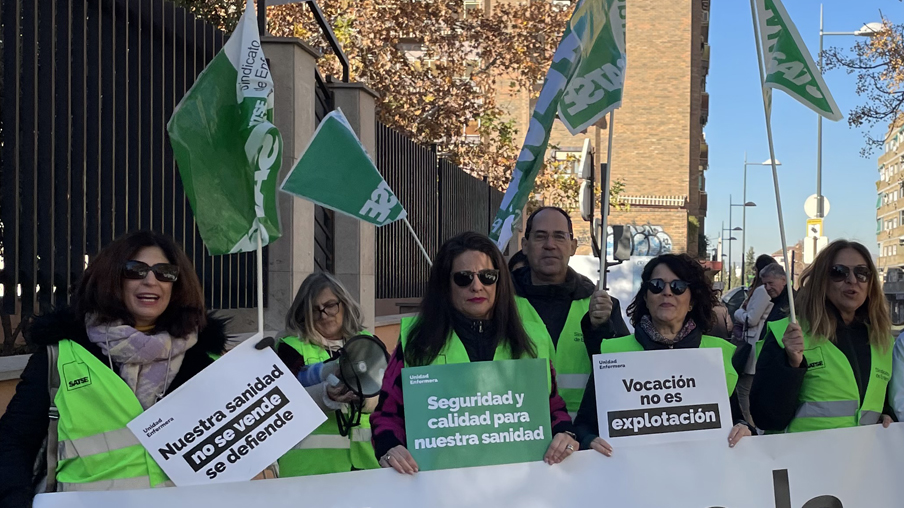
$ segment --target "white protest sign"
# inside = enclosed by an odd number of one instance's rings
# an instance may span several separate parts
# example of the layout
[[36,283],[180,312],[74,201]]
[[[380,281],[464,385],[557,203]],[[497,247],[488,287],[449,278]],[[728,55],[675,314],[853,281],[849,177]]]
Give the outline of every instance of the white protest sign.
[[725,441],[733,424],[728,397],[722,352],[718,347],[600,354],[593,356],[593,363],[600,436],[615,446],[639,444],[659,444],[667,442],[714,439]]
[[[33,508],[195,508],[207,506],[219,508],[296,508],[304,506],[347,508],[487,508],[510,507],[553,508],[577,506],[596,506],[623,508],[848,508],[901,506],[904,493],[900,475],[904,465],[904,424],[894,424],[886,430],[881,425],[781,435],[744,437],[734,448],[729,448],[726,440],[669,443],[658,446],[634,446],[616,450],[611,458],[592,450],[575,452],[563,462],[552,467],[540,461],[524,463],[418,472],[415,476],[398,474],[393,468],[217,485],[104,492],[69,492],[37,495]],[[654,470],[673,474],[650,474]]]
[[326,418],[295,377],[271,349],[256,350],[253,345],[258,341],[254,338],[245,341],[129,423],[129,428],[173,482],[179,486],[241,481],[254,477],[319,426]]

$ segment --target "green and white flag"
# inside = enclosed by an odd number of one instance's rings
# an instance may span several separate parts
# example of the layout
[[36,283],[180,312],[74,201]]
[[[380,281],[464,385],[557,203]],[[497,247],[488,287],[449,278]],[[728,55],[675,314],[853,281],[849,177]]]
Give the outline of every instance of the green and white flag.
[[327,115],[320,123],[310,143],[283,182],[280,190],[307,199],[319,205],[373,224],[377,226],[382,226],[406,217],[406,211],[382,177],[373,161],[340,110],[335,110]]
[[235,30],[222,49],[199,76],[192,87],[175,109],[167,128],[186,194],[190,203],[201,235],[211,255],[252,251],[257,248],[257,234],[264,246],[280,237],[280,231],[276,197],[276,184],[282,157],[282,137],[273,123],[273,82],[262,49],[252,0],[248,0],[243,14]]
[[502,250],[513,235],[512,225],[517,220],[533,189],[536,176],[543,167],[545,154],[556,113],[571,133],[576,134],[592,125],[612,110],[621,105],[626,61],[625,46],[625,0],[583,0],[578,3],[568,23],[547,75],[529,125],[525,140],[506,192],[489,234]]
[[755,0],[758,20],[759,39],[763,47],[765,76],[764,91],[766,95],[767,113],[771,112],[771,88],[782,90],[820,115],[830,120],[837,121],[843,117],[830,92],[819,70],[780,0]]

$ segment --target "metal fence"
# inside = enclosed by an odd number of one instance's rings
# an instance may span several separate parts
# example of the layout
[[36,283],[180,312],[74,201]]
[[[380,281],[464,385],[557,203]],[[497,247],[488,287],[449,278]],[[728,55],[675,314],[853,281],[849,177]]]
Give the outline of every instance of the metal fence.
[[[382,175],[406,209],[410,223],[432,259],[443,242],[461,232],[474,231],[486,234],[502,200],[503,193],[489,186],[486,181],[473,177],[446,159],[437,156],[435,147],[423,147],[378,121],[376,127],[376,163]],[[429,267],[404,223],[397,222],[376,229],[376,298],[381,299],[419,298],[424,294],[429,273]]]
[[21,291],[21,314],[26,317],[67,301],[71,287],[79,280],[88,258],[126,231],[149,228],[173,236],[193,261],[203,284],[207,305],[212,308],[244,308],[256,306],[254,253],[209,257],[197,230],[164,129],[174,107],[224,43],[224,33],[164,0],[4,0],[0,5],[0,91],[3,105],[0,121],[0,196],[3,310],[11,315],[16,312],[16,293]]
[[[334,269],[334,211],[315,204],[314,211],[314,265],[316,270],[333,273]],[[331,93],[319,72],[315,70],[315,124],[319,125],[320,121],[335,107]]]

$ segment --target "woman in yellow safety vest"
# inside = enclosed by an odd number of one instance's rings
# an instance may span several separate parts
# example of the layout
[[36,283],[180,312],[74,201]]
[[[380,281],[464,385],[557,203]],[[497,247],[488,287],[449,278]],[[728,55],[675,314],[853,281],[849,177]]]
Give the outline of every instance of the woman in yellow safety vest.
[[155,232],[141,231],[121,237],[103,249],[89,264],[73,296],[74,309],[62,308],[35,318],[27,337],[37,349],[24,370],[16,392],[0,422],[0,506],[30,506],[36,488],[33,470],[43,442],[47,441],[46,466],[37,476],[48,470],[46,491],[77,491],[149,488],[172,485],[166,476],[125,425],[213,362],[212,357],[223,352],[225,341],[224,323],[206,315],[202,286],[189,259],[171,239]]
[[551,361],[555,353],[549,335],[520,322],[515,304],[513,285],[502,254],[490,239],[478,233],[467,232],[452,238],[441,246],[431,269],[426,291],[417,317],[402,320],[399,344],[391,358],[384,377],[378,405],[370,418],[373,427],[375,453],[381,467],[391,467],[400,473],[415,474],[419,467],[405,446],[406,440],[401,371],[403,367],[425,366],[437,363],[461,363],[526,358],[544,358],[549,360],[550,411],[553,439],[543,459],[549,464],[560,463],[578,448],[563,399],[558,395]]
[[[335,359],[347,340],[359,334],[370,334],[364,329],[361,309],[341,283],[330,274],[319,272],[307,277],[300,287],[286,317],[286,330],[289,335],[282,338],[277,348],[277,353],[295,375],[313,364]],[[328,416],[328,420],[279,459],[280,477],[331,473],[379,467],[372,448],[368,413],[361,416],[360,423],[341,433],[340,426],[345,426],[351,404],[358,404],[358,397],[343,384],[335,386],[324,380],[306,388],[314,400]],[[377,404],[375,398],[365,402],[363,409],[367,413]]]
[[[713,348],[721,350],[732,416],[734,424],[727,439],[732,448],[741,438],[751,435],[753,430],[744,419],[735,391],[738,375],[731,362],[735,347],[724,339],[706,335],[714,319],[713,308],[716,296],[700,262],[685,254],[665,254],[648,261],[641,275],[641,287],[627,311],[635,330],[634,335],[602,341],[599,351],[588,351],[589,354],[682,349]],[[610,457],[613,448],[597,434],[599,428],[594,380],[592,373],[575,422],[582,449],[593,449]],[[655,425],[660,416],[651,418]],[[598,312],[592,305],[589,313]]]
[[882,423],[886,428],[892,421],[893,411],[887,406],[886,393],[892,370],[892,350],[891,319],[877,269],[867,248],[858,242],[837,240],[826,247],[800,277],[801,286],[795,299],[798,324],[785,319],[767,323],[768,331],[761,347],[750,397],[750,411],[759,428],[774,432],[797,432]]

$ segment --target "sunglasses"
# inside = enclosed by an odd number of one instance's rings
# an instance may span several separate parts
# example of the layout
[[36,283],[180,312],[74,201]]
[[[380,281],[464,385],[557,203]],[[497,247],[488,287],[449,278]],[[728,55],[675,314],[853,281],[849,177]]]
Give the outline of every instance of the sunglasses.
[[847,280],[849,275],[853,271],[856,282],[867,283],[871,278],[871,273],[868,267],[864,266],[857,266],[852,268],[841,264],[832,266],[829,270],[829,278],[834,282],[842,282]]
[[678,279],[672,281],[666,284],[664,280],[659,278],[651,279],[647,284],[647,288],[651,293],[656,294],[662,293],[667,285],[669,286],[673,295],[678,296],[683,294],[689,288],[689,283]]
[[167,282],[172,283],[178,280],[179,272],[179,268],[176,264],[160,263],[150,266],[143,262],[130,260],[125,263],[122,274],[125,279],[144,280],[149,272],[153,272],[156,279],[161,282]]
[[475,276],[475,274],[483,286],[489,286],[495,284],[499,277],[499,269],[485,269],[477,272],[467,271],[460,271],[452,274],[453,282],[460,287],[467,287],[471,285]]

